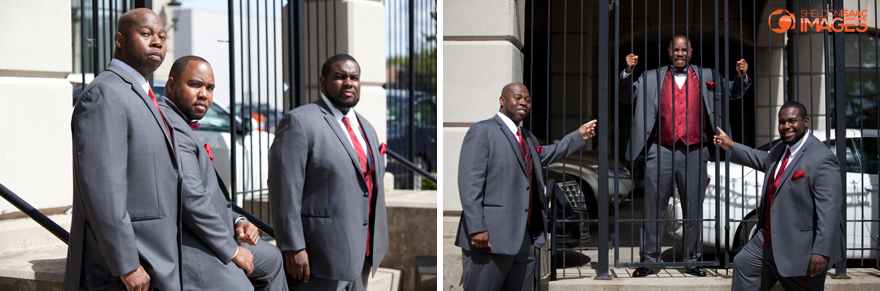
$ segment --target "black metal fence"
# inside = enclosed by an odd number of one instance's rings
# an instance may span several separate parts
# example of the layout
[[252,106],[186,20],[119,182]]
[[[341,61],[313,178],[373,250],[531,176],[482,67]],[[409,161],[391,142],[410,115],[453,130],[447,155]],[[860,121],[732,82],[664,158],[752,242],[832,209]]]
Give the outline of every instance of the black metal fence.
[[[318,82],[321,63],[332,55],[344,52],[339,34],[345,15],[341,1],[309,1],[229,0],[228,4],[230,67],[230,123],[244,123],[242,131],[229,130],[234,142],[231,149],[232,162],[231,187],[235,190],[237,202],[246,210],[271,223],[269,214],[267,185],[268,151],[274,137],[275,126],[287,110],[310,103],[320,98]],[[389,150],[396,152],[425,170],[436,172],[436,1],[383,1],[386,10],[387,78],[387,142]],[[387,171],[396,175],[394,188],[412,188],[423,180],[401,164],[390,154]]]
[[[217,86],[229,86],[228,107],[215,103],[208,115],[228,125],[216,128],[200,127],[197,133],[212,131],[226,135],[223,140],[207,140],[215,150],[220,156],[215,164],[232,193],[235,203],[262,220],[270,223],[266,180],[268,176],[268,150],[274,138],[275,126],[287,110],[320,99],[318,80],[321,63],[330,56],[342,52],[339,34],[345,15],[342,1],[322,0],[305,1],[265,0],[228,0],[226,4],[227,27],[216,27],[227,30],[228,60],[213,60],[216,69],[219,62],[229,62],[229,83]],[[429,172],[436,172],[436,108],[437,100],[436,67],[436,0],[387,0],[382,2],[386,10],[387,78],[387,142],[389,151],[400,155],[389,155],[387,171],[396,175],[395,188],[412,188],[434,183],[437,179],[431,176],[423,183],[422,174],[415,175],[402,159]],[[114,47],[113,37],[117,20],[125,12],[136,7],[152,7],[175,30],[190,29],[178,23],[180,1],[172,1],[164,6],[152,1],[84,0],[72,2],[74,71],[69,80],[75,84],[73,98],[98,74],[106,68],[112,58]],[[150,80],[157,94],[162,95],[164,80]],[[175,61],[166,57],[166,63]]]
[[[691,193],[704,193],[698,204],[700,217],[684,217],[679,195],[672,193],[668,203],[644,204],[646,196],[659,194],[644,192],[647,175],[661,176],[660,170],[646,171],[647,148],[636,153],[631,162],[624,157],[634,127],[649,127],[645,117],[650,109],[636,109],[638,101],[628,105],[619,88],[630,80],[619,78],[626,65],[624,58],[631,53],[639,56],[631,81],[636,80],[649,70],[670,65],[669,43],[675,35],[684,35],[693,43],[689,63],[704,68],[713,68],[716,78],[715,101],[712,108],[704,107],[698,124],[714,124],[725,129],[734,141],[765,150],[778,143],[776,113],[785,101],[798,101],[805,104],[812,117],[809,126],[813,135],[825,142],[838,157],[842,171],[829,175],[839,175],[843,183],[847,261],[837,262],[836,277],[845,276],[847,265],[877,266],[880,217],[878,202],[878,151],[880,119],[878,27],[873,18],[879,11],[875,1],[855,1],[827,0],[777,1],[597,0],[526,1],[525,69],[523,79],[534,95],[532,115],[525,123],[536,135],[550,141],[591,119],[599,119],[600,135],[588,143],[587,149],[547,168],[547,177],[558,181],[552,209],[555,216],[552,250],[560,276],[582,276],[574,269],[591,261],[597,262],[596,279],[610,279],[609,267],[732,267],[732,258],[754,233],[764,174],[731,162],[725,151],[711,144],[711,136],[690,146],[709,152],[699,158],[708,161],[705,190],[689,189]],[[661,254],[657,262],[642,262],[639,253],[644,223],[657,223]],[[750,86],[739,99],[733,98],[719,78],[736,79],[735,63],[742,58],[747,61]],[[682,251],[683,224],[689,221],[698,223],[697,238],[702,257],[687,262]],[[649,207],[667,211],[664,217],[648,218],[642,213]],[[834,14],[825,18],[831,29],[821,27],[823,18],[829,10]],[[656,129],[673,120],[658,121]],[[659,74],[657,92],[664,77]]]
[[[382,0],[386,10],[386,28],[387,46],[386,50],[387,78],[385,86],[386,92],[387,119],[386,119],[388,147],[426,171],[436,174],[437,168],[437,28],[437,10],[436,0]],[[428,182],[423,183],[423,177],[412,172],[396,160],[389,160],[386,170],[395,176],[394,188],[403,189],[436,189],[436,185],[430,186]]]

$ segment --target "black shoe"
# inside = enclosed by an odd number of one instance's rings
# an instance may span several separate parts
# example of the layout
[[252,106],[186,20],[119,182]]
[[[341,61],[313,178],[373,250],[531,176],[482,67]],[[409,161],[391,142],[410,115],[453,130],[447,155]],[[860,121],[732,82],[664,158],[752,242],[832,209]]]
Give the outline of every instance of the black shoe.
[[697,276],[706,276],[707,274],[702,268],[698,267],[690,267],[686,268],[686,273]]
[[632,273],[632,277],[644,277],[650,274],[654,274],[655,272],[652,268],[644,267],[639,267]]

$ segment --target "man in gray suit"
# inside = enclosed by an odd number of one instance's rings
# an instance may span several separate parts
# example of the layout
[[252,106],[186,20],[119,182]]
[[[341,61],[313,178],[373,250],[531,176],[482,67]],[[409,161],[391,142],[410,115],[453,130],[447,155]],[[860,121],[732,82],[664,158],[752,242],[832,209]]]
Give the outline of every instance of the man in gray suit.
[[268,181],[271,211],[275,228],[277,245],[283,254],[286,268],[291,277],[287,280],[292,290],[365,290],[370,271],[375,272],[388,248],[386,213],[383,182],[385,166],[377,134],[368,121],[353,109],[360,99],[360,67],[354,58],[346,54],[331,56],[323,65],[320,80],[322,97],[316,102],[290,110],[278,124],[275,138],[269,153],[269,174]]
[[522,83],[510,83],[503,88],[499,100],[501,110],[492,118],[476,123],[470,127],[463,141],[459,162],[458,185],[463,210],[460,221],[455,245],[462,248],[464,290],[531,290],[535,265],[534,248],[541,248],[546,242],[548,216],[542,168],[575,152],[586,144],[585,140],[595,135],[596,120],[590,121],[551,145],[539,146],[536,137],[526,130],[519,127],[520,122],[530,113],[531,99],[527,88]]
[[179,207],[177,163],[173,146],[173,137],[157,104],[162,100],[157,100],[146,80],[164,59],[166,34],[163,23],[153,11],[146,9],[135,9],[120,16],[114,38],[116,47],[113,59],[107,69],[96,77],[82,92],[73,111],[71,125],[72,132],[74,189],[71,232],[64,282],[64,289],[145,290],[152,288],[167,290],[181,290],[179,271]]
[[[689,64],[692,53],[691,43],[684,35],[676,35],[669,45],[668,52],[672,65],[646,71],[635,83],[632,78],[633,68],[638,64],[638,56],[629,53],[626,58],[626,68],[620,75],[620,101],[626,104],[635,103],[631,135],[625,155],[627,160],[633,161],[641,154],[645,155],[644,219],[650,220],[642,224],[641,237],[640,262],[659,263],[662,224],[656,220],[665,218],[668,201],[676,184],[678,189],[684,219],[690,219],[684,223],[683,246],[685,263],[701,261],[701,244],[698,240],[702,215],[702,204],[708,179],[706,166],[709,156],[707,145],[714,133],[716,104],[720,104],[720,93],[724,92],[732,99],[740,99],[751,83],[746,73],[748,65],[743,59],[736,62],[737,79],[729,82],[713,70]],[[633,272],[632,277],[642,277],[656,272],[652,267],[639,267]],[[702,268],[694,266],[686,269],[687,273],[704,277],[706,273]]]
[[[777,281],[787,290],[823,290],[827,270],[843,256],[843,191],[838,160],[828,147],[811,134],[809,127],[810,118],[804,105],[797,102],[786,102],[778,112],[778,130],[783,142],[775,145],[769,153],[735,143],[719,128],[720,135],[715,136],[714,143],[730,152],[731,161],[765,172],[764,187],[758,210],[758,226],[760,230],[734,259],[733,290],[769,290]],[[761,262],[760,277],[754,277],[755,266],[757,261]]]
[[202,145],[193,130],[199,126],[198,120],[202,119],[212,104],[215,84],[212,68],[205,59],[195,56],[185,56],[178,59],[172,66],[165,90],[165,102],[160,105],[174,131],[178,159],[180,165],[183,231],[182,261],[183,287],[187,290],[287,290],[280,253],[276,247],[259,239],[258,229],[243,217],[234,213],[231,208],[231,198],[213,166],[213,158],[208,144]]

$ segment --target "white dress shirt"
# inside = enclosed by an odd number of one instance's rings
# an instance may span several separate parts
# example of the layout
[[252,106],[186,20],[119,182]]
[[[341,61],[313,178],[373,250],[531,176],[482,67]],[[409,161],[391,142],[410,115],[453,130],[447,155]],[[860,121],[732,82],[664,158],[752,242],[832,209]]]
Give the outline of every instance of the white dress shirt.
[[517,141],[517,142],[521,143],[520,138],[516,133],[519,129],[519,126],[516,124],[508,117],[504,114],[500,112],[496,113],[502,120],[514,136]]

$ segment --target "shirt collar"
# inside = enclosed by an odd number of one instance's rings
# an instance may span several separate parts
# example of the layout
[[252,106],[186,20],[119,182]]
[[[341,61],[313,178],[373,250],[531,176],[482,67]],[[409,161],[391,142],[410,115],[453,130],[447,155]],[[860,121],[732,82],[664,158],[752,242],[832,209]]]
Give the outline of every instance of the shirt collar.
[[139,73],[130,66],[124,62],[120,60],[113,58],[110,63],[111,65],[115,65],[121,68],[133,78],[144,91],[145,95],[150,91],[150,87],[146,79]]
[[509,117],[500,112],[496,113],[502,120],[511,132],[512,134],[516,135],[516,131],[519,129],[518,125],[513,122]]
[[797,142],[796,142],[794,146],[790,146],[788,145],[786,146],[788,150],[791,150],[791,157],[794,157],[797,152],[801,149],[807,139],[811,134],[811,130],[807,130],[807,131],[803,137]]
[[343,117],[348,117],[349,121],[353,128],[357,128],[357,120],[355,112],[353,107],[349,109],[348,113],[344,114],[337,108],[334,105],[322,92],[321,96],[323,100],[328,106],[336,119],[339,121],[341,121]]

